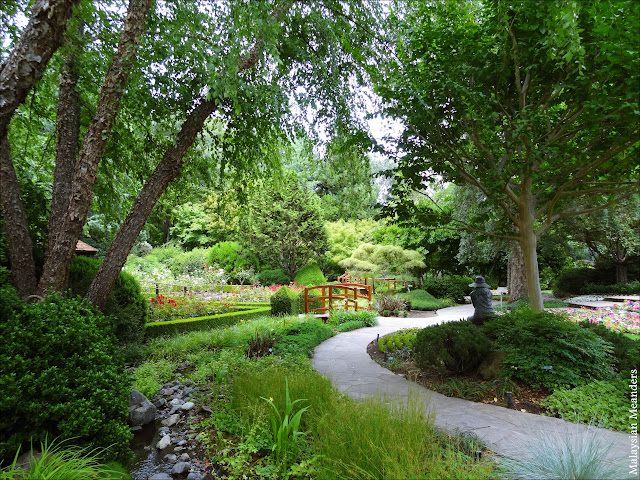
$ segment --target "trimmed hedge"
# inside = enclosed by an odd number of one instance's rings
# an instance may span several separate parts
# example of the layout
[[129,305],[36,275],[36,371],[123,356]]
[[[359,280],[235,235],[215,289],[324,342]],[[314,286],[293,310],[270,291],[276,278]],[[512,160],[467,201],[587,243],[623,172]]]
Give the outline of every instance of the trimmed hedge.
[[260,282],[263,286],[280,285],[284,285],[289,283],[290,279],[288,275],[284,273],[283,269],[273,269],[269,270],[265,270],[257,274]]
[[298,299],[296,295],[292,290],[285,286],[284,286],[279,289],[270,297],[271,313],[272,316],[283,316],[296,315],[298,311]]
[[319,267],[316,263],[311,263],[297,272],[294,279],[295,283],[299,285],[306,286],[310,286],[321,285],[326,283],[326,279],[324,275]]
[[246,310],[215,315],[170,321],[149,323],[145,327],[145,338],[154,338],[162,336],[170,336],[185,332],[213,329],[223,326],[228,326],[236,324],[242,319],[246,319],[269,315],[271,307],[266,304],[243,304],[250,308]]

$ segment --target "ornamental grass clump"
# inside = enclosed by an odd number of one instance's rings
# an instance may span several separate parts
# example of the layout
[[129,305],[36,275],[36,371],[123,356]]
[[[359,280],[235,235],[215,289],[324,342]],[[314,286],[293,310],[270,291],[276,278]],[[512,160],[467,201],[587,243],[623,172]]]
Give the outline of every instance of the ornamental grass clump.
[[500,465],[510,478],[522,480],[556,479],[597,480],[616,480],[625,477],[625,472],[621,466],[605,461],[612,445],[606,443],[601,434],[596,429],[591,427],[586,432],[572,435],[566,431],[562,433],[541,431],[533,438],[528,438],[525,444],[519,446],[521,450],[528,453],[516,459],[507,459],[502,461]]

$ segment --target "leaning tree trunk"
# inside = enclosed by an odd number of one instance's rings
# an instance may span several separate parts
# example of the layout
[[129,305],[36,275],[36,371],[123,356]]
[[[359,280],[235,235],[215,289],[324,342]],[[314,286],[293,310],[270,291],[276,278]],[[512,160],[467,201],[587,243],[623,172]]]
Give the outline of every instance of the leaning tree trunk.
[[[153,208],[170,183],[177,177],[181,170],[185,154],[201,130],[206,120],[217,107],[218,98],[210,100],[203,100],[191,113],[187,118],[178,134],[175,144],[169,148],[138,196],[128,215],[113,241],[101,266],[87,294],[87,299],[100,309],[104,308],[108,296],[116,282],[129,253],[146,222]],[[238,66],[238,73],[256,67],[263,44],[263,39],[258,39],[251,48],[248,54],[241,59]]]
[[68,277],[69,267],[75,252],[75,247],[85,225],[93,194],[97,169],[105,146],[114,126],[127,80],[135,60],[139,39],[143,32],[145,18],[150,5],[150,0],[130,0],[127,15],[117,50],[107,71],[94,117],[85,135],[75,168],[68,206],[58,231],[54,233],[56,240],[45,260],[43,272],[38,287],[38,292],[41,296],[49,289],[61,292],[64,288]]
[[0,67],[0,201],[7,237],[12,273],[12,283],[22,298],[35,293],[37,279],[28,222],[19,184],[11,156],[11,151],[7,136],[10,121],[19,105],[23,103],[36,82],[40,79],[52,55],[60,47],[67,23],[71,16],[73,7],[80,0],[37,0],[32,8],[31,15],[17,45],[11,51]]
[[508,281],[509,301],[511,302],[528,297],[528,293],[525,269],[523,254],[519,242],[513,242],[510,257],[508,261]]
[[193,111],[184,123],[177,137],[176,143],[168,149],[163,158],[147,181],[142,189],[123,224],[116,235],[98,272],[87,294],[87,299],[99,308],[104,308],[107,298],[115,283],[130,251],[157,201],[169,185],[179,174],[184,160],[184,156],[203,126],[205,121],[216,108],[216,100],[204,100]]

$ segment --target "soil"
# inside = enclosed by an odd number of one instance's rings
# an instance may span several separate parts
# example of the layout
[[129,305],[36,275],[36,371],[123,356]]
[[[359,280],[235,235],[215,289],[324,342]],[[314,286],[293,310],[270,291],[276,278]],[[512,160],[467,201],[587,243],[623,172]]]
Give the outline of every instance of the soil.
[[[449,373],[443,374],[436,372],[427,372],[419,370],[412,361],[394,362],[390,364],[385,353],[379,351],[376,340],[367,345],[367,352],[372,359],[382,366],[428,389],[435,391],[440,391],[444,385],[452,379],[471,381],[481,387],[489,383],[476,374],[455,374]],[[534,388],[521,381],[516,380],[512,397],[513,405],[508,407],[507,396],[500,394],[488,387],[484,396],[478,398],[458,397],[467,400],[479,400],[483,403],[509,408],[535,414],[558,417],[539,403],[551,393],[545,388]],[[437,316],[434,312],[411,310],[408,316],[412,318],[425,318]],[[450,396],[457,396],[452,394]]]

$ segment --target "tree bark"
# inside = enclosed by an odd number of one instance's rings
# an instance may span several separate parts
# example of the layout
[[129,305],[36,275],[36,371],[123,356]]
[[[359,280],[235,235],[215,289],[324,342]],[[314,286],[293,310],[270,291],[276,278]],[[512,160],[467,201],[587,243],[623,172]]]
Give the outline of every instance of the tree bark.
[[616,270],[616,283],[619,284],[624,284],[628,283],[627,271],[626,258],[625,261],[619,262],[620,261],[615,262]]
[[162,194],[173,180],[179,175],[184,160],[184,156],[203,126],[205,121],[216,108],[216,100],[203,100],[192,112],[184,123],[177,137],[176,143],[168,149],[164,156],[142,189],[123,224],[116,235],[98,272],[87,294],[87,299],[101,310],[106,303],[107,298],[116,281],[129,253],[153,208]]
[[535,230],[535,199],[531,193],[531,178],[524,178],[521,185],[522,193],[518,200],[519,216],[518,223],[519,241],[522,251],[527,283],[528,296],[530,300],[530,307],[533,312],[543,312],[543,306],[539,275],[537,256],[537,238]]
[[[70,52],[64,62],[60,76],[59,85],[56,134],[56,143],[54,176],[52,190],[52,200],[48,226],[48,240],[47,253],[52,250],[63,221],[64,215],[68,207],[80,133],[80,112],[79,93],[76,89],[78,78],[76,70],[76,55]],[[81,28],[79,34],[83,33]]]
[[72,14],[73,7],[80,0],[37,0],[32,8],[30,19],[19,40],[0,67],[0,201],[9,248],[13,284],[20,296],[24,298],[35,293],[37,279],[28,222],[19,184],[11,156],[11,151],[7,136],[9,125],[15,111],[24,101],[36,82],[40,79],[52,55],[60,47],[67,23]]
[[508,281],[509,301],[511,302],[528,297],[528,290],[523,255],[520,243],[516,242],[512,242],[511,254],[508,263]]
[[130,0],[127,15],[117,50],[107,71],[95,114],[82,143],[75,168],[68,206],[54,244],[47,257],[37,290],[41,296],[48,290],[62,291],[67,280],[70,262],[74,255],[76,244],[82,232],[91,203],[97,170],[104,148],[114,126],[120,106],[122,95],[135,59],[140,36],[142,36],[145,18],[150,5],[150,0]]
[[30,235],[25,206],[21,196],[20,187],[11,158],[11,151],[7,136],[6,125],[4,128],[0,127],[0,179],[0,199],[9,249],[12,283],[21,298],[25,298],[34,293],[37,280],[33,253],[32,242]]

